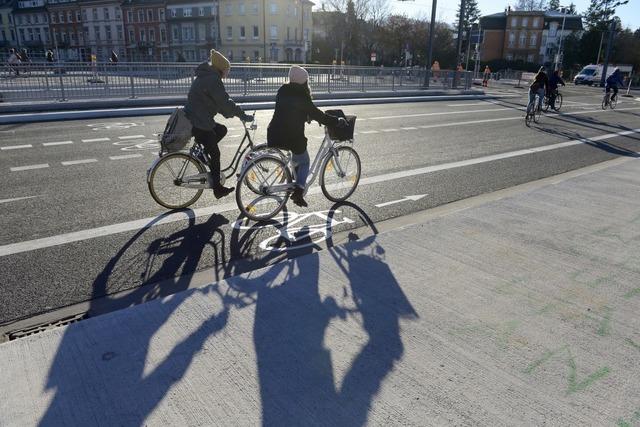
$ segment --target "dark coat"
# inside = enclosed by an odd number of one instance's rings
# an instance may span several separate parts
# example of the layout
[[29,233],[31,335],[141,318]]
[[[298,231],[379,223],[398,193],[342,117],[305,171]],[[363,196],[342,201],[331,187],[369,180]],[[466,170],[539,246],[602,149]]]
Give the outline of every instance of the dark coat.
[[230,99],[225,89],[219,72],[206,62],[198,66],[195,73],[196,77],[191,86],[185,108],[185,112],[194,127],[203,130],[213,130],[216,124],[213,117],[220,112],[224,117],[229,118],[236,116],[240,117],[244,111]]
[[542,71],[540,72],[539,72],[535,75],[533,83],[530,85],[530,89],[535,92],[541,89],[548,89],[549,81],[548,76]]
[[300,154],[307,150],[307,139],[304,134],[305,124],[308,120],[314,120],[323,125],[336,126],[338,122],[337,118],[324,113],[315,106],[306,85],[291,83],[286,83],[278,90],[274,114],[267,131],[268,146],[290,150],[295,154]]
[[563,85],[564,87],[565,83],[564,80],[558,75],[554,74],[553,73],[549,79],[549,90],[553,90],[557,89],[559,84]]

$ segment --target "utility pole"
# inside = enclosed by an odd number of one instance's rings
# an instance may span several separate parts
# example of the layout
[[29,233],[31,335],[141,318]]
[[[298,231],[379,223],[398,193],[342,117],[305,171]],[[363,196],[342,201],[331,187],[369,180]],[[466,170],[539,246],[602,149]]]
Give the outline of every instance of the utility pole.
[[459,26],[458,30],[457,49],[457,60],[456,58],[457,63],[462,63],[461,52],[462,44],[463,26],[465,15],[465,8],[466,0],[460,0]]
[[604,87],[607,76],[607,71],[614,38],[616,26],[616,21],[612,17],[610,28],[609,39],[605,56],[600,84],[600,85]]
[[429,87],[430,78],[429,74],[430,68],[432,61],[433,43],[433,39],[435,27],[436,14],[437,8],[437,0],[432,0],[432,11],[430,24],[429,35],[427,56],[427,60],[425,70],[424,87],[427,88]]
[[564,33],[566,17],[566,8],[562,7],[561,6],[561,10],[563,14],[562,29],[561,31],[559,45],[558,54],[556,58],[556,63],[554,68],[555,70],[559,70],[562,66],[563,58],[563,45],[562,47],[563,41]]

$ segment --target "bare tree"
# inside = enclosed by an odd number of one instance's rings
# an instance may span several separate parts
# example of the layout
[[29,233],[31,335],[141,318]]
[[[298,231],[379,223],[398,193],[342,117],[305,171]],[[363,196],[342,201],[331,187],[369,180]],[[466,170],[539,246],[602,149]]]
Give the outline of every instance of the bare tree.
[[538,11],[545,10],[547,2],[546,0],[519,0],[515,6],[516,10],[527,11]]
[[[389,0],[353,0],[353,4],[354,6],[356,19],[361,20],[372,20],[380,22],[386,18],[389,14],[390,9],[389,4]],[[326,0],[324,3],[328,9],[338,11],[346,14],[349,0]]]

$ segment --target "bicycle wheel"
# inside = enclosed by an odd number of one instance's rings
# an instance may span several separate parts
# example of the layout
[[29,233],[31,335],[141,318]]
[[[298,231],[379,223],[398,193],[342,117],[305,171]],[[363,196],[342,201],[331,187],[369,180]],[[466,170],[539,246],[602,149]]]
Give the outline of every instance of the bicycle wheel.
[[202,164],[190,156],[183,153],[175,153],[164,156],[154,167],[151,171],[148,180],[148,187],[151,195],[157,203],[169,209],[180,209],[185,208],[196,202],[203,192],[203,188],[191,188],[183,185],[183,178],[204,173],[205,169]]
[[[236,189],[236,201],[239,209],[243,215],[254,221],[268,220],[280,212],[287,202],[292,181],[291,174],[286,164],[279,158],[272,156],[263,156],[252,161],[244,168],[239,177]],[[275,184],[278,188],[272,188]]]
[[610,109],[615,109],[617,105],[617,96],[613,96],[610,98],[609,105]]
[[534,108],[533,104],[530,103],[527,107],[525,115],[525,125],[528,127],[530,127],[531,122],[533,118],[533,113],[530,111]]
[[348,146],[341,146],[336,148],[337,157],[333,153],[326,157],[321,168],[320,175],[320,183],[322,191],[326,198],[334,202],[340,202],[346,200],[355,190],[359,182],[361,171],[361,164],[359,156],[353,148]]
[[601,104],[601,108],[604,110],[606,110],[608,105],[607,98],[608,98],[606,94],[605,95]]
[[557,111],[559,112],[561,108],[563,103],[563,99],[562,94],[558,93],[556,96],[555,103],[555,111]]
[[536,105],[534,106],[533,115],[533,120],[536,124],[540,122],[539,121],[542,111],[540,106],[536,101]]
[[543,110],[545,113],[549,110],[550,104],[550,98],[547,96],[546,95],[543,101]]

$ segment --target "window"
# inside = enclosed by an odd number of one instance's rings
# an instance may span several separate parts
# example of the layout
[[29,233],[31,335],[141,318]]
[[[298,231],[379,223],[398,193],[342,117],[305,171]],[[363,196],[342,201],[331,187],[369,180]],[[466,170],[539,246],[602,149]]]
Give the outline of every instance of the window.
[[260,57],[260,55],[259,51],[256,50],[252,53],[254,53],[254,61],[259,61]]
[[171,9],[171,17],[175,17],[174,18],[177,16],[176,9]]
[[88,42],[90,38],[89,37],[89,27],[85,27],[87,26],[83,27],[83,31],[84,37],[85,42]]
[[227,16],[231,16],[232,14],[232,5],[230,3],[226,3],[225,6],[225,15]]
[[259,11],[259,7],[258,3],[253,3],[252,6],[252,14],[254,15],[258,15]]
[[511,22],[511,27],[517,27],[518,23],[518,21],[517,17],[512,17]]
[[57,23],[57,14],[53,13],[51,15],[51,22],[53,23]]
[[233,37],[232,28],[231,26],[227,26],[226,29],[226,36],[227,40],[232,40]]
[[[241,26],[240,29],[240,38],[241,40],[245,40],[246,36],[245,31],[245,26]],[[244,58],[244,55],[243,56]]]
[[233,60],[233,52],[234,51],[230,50],[227,52],[227,56],[230,62],[231,61]]
[[205,24],[199,24],[198,27],[198,38],[200,41],[204,41],[206,38],[206,28]]
[[278,29],[277,25],[271,25],[270,30],[270,38],[273,39],[277,39],[278,37]]
[[149,29],[149,41],[154,42],[155,42],[155,33],[154,29]]
[[522,25],[523,27],[527,27],[528,25],[528,17],[523,17],[522,20]]
[[152,22],[154,21],[153,10],[149,9],[148,11],[147,9],[147,22]]
[[122,40],[123,38],[123,29],[122,25],[117,25],[116,28],[117,34],[117,38],[118,40]]
[[180,39],[179,35],[180,35],[179,29],[177,27],[173,27],[173,39],[174,41],[178,41]]
[[244,3],[240,3],[238,6],[238,9],[239,15],[245,15],[245,5]]
[[139,23],[143,23],[144,21],[144,11],[142,10],[138,10],[138,21]]
[[165,20],[165,13],[164,9],[158,9],[159,20],[162,22],[166,21]]
[[258,39],[259,37],[259,27],[254,25],[253,28],[253,39]]
[[81,14],[79,10],[77,11],[76,12],[76,20],[77,22],[81,22]]
[[526,43],[526,35],[523,31],[520,35],[519,40],[519,44],[520,46],[524,46]]
[[142,28],[139,32],[139,40],[142,42],[146,42],[146,31],[143,29]]
[[32,28],[28,28],[28,33],[29,39],[27,40],[33,40],[34,38],[33,34],[33,30]]
[[531,34],[530,37],[530,45],[531,47],[535,47],[537,42],[537,35],[535,34]]
[[241,52],[241,60],[243,61],[247,61],[250,59],[246,56],[246,52],[247,51],[243,50]]
[[127,11],[127,22],[129,23],[133,23],[133,16],[134,16],[132,11]]
[[130,43],[134,43],[136,41],[135,37],[135,33],[134,30],[130,29],[128,32],[129,40]]
[[161,28],[160,31],[160,40],[162,43],[166,43],[167,41],[166,30],[163,28]]
[[4,29],[3,29],[1,30],[0,31],[0,32],[2,36],[2,41],[6,41],[7,39],[6,34]]
[[271,3],[270,6],[270,14],[272,15],[276,15],[278,11],[278,8],[276,3]]
[[82,10],[82,19],[83,21],[87,21],[87,12],[86,10]]
[[183,10],[183,16],[186,17],[191,17],[192,15],[192,8],[186,8],[184,9]]
[[513,55],[511,54],[507,54],[506,56],[506,60],[508,61],[512,61],[513,59]]
[[529,54],[527,57],[527,62],[529,63],[533,63],[534,61],[534,54]]
[[105,30],[106,38],[107,40],[111,40],[112,38],[111,26],[107,25],[106,27],[105,25]]
[[115,10],[115,18],[117,19],[121,19],[121,9],[118,7],[116,7]]
[[70,23],[74,22],[73,21],[73,15],[71,11],[68,11],[67,14],[67,21]]
[[26,17],[26,21],[29,25],[31,22],[31,15],[27,15]]
[[205,15],[205,11],[204,7],[200,7],[199,10],[198,15],[202,17],[203,16]]
[[94,21],[97,20],[98,20],[98,12],[96,8],[93,8],[92,11],[92,16]]
[[[39,15],[37,14],[35,15],[34,16],[34,23],[38,24],[39,22]],[[71,18],[69,20],[71,23]],[[69,16],[71,17],[71,13]]]
[[103,8],[103,15],[105,20],[109,20],[110,18],[109,13],[109,9],[107,8]]
[[94,40],[99,40],[101,38],[100,31],[100,27],[98,26],[94,26]]
[[509,47],[513,47],[515,44],[515,33],[511,32],[509,35],[508,41],[508,45]]
[[185,40],[194,40],[194,29],[191,27],[183,27],[182,30],[182,39]]
[[305,29],[304,32],[304,40],[307,41],[309,40],[309,29]]
[[63,12],[59,12],[59,22],[61,23],[65,23],[65,16]]
[[533,19],[533,27],[535,28],[539,27],[540,22],[540,18],[537,17]]

